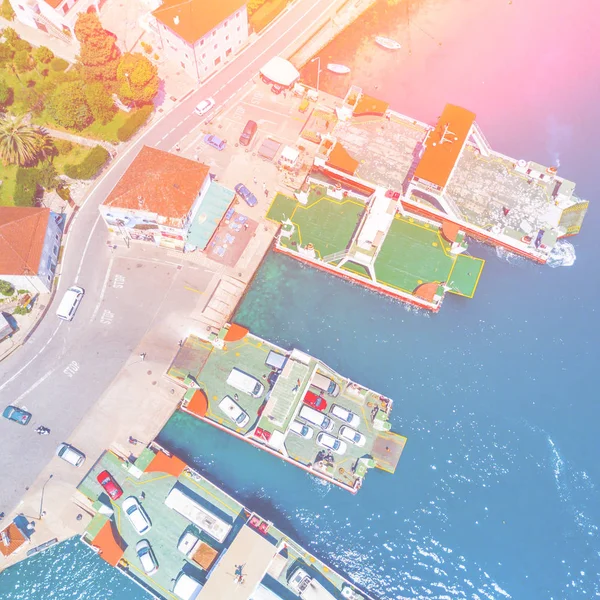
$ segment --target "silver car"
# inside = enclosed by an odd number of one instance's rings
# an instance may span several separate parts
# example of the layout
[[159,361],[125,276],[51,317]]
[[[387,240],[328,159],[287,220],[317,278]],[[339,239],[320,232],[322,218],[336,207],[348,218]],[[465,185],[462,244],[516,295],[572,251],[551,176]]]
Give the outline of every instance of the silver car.
[[122,504],[122,509],[130,522],[139,535],[143,534],[150,530],[151,524],[149,518],[136,498],[130,495]]
[[153,575],[158,569],[158,563],[151,547],[147,540],[141,540],[136,545],[136,553],[139,559],[145,573],[149,576]]
[[70,445],[65,443],[61,443],[57,448],[56,455],[63,460],[76,467],[81,466],[84,462],[86,457],[83,453]]

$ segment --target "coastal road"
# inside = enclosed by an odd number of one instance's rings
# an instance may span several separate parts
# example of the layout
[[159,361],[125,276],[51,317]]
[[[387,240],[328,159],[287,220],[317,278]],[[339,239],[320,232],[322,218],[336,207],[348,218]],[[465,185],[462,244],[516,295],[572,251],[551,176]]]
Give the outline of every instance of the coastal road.
[[[25,428],[0,418],[0,435],[4,445],[0,461],[0,511],[9,514],[52,456],[58,443],[68,438],[86,412],[99,398],[142,339],[164,298],[163,290],[169,287],[176,275],[173,265],[166,262],[154,266],[154,271],[137,264],[129,277],[131,291],[120,298],[108,298],[109,307],[99,304],[109,285],[115,294],[116,261],[106,245],[107,233],[102,222],[98,220],[98,207],[114,187],[144,144],[167,150],[172,148],[188,131],[198,126],[202,118],[193,114],[193,108],[201,99],[212,96],[221,106],[246,84],[270,58],[281,54],[304,37],[322,19],[328,18],[338,3],[327,0],[296,0],[284,14],[241,54],[235,57],[215,75],[153,124],[143,135],[123,151],[93,188],[71,226],[65,249],[59,288],[47,315],[26,344],[0,363],[0,409],[9,404],[27,407],[34,415],[31,425]],[[55,316],[56,307],[66,289],[76,283],[84,287],[86,294],[74,321],[69,323],[60,322]],[[32,431],[40,423],[53,430],[50,436],[38,436]],[[111,315],[122,320],[107,328]]]

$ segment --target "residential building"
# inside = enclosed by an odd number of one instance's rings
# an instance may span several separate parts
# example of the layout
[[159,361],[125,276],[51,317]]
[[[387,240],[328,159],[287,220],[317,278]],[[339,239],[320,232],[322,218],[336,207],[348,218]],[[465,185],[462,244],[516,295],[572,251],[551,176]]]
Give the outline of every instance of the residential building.
[[240,49],[248,37],[248,19],[245,0],[164,0],[161,6],[152,12],[155,19],[150,25],[158,37],[163,54],[167,59],[177,63],[191,76],[199,82],[204,79],[229,57]]
[[105,0],[9,0],[15,12],[17,19],[26,25],[39,29],[66,41],[75,40],[74,29],[78,14],[94,10],[99,13]]
[[99,209],[104,220],[110,231],[122,237],[128,244],[130,240],[150,242],[165,247],[183,250],[188,230],[193,218],[204,201],[211,183],[208,166],[198,162],[146,146],[144,146]]
[[45,294],[51,291],[57,265],[62,233],[62,216],[46,208],[0,207],[0,279],[8,281],[17,289],[25,289]]

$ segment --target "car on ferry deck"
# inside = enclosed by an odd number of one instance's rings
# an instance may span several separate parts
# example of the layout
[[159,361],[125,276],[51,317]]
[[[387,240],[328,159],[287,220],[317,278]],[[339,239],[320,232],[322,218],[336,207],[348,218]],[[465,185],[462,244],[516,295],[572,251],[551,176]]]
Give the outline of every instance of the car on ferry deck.
[[250,417],[230,396],[226,395],[219,403],[220,410],[239,427],[242,428],[248,424]]
[[308,405],[321,412],[325,410],[327,406],[327,403],[323,397],[314,393],[315,392],[307,391],[304,397],[303,402]]
[[356,428],[360,424],[360,420],[359,416],[343,407],[339,405],[333,404],[330,409],[329,414],[345,422],[351,427]]
[[347,426],[342,426],[339,431],[339,435],[349,441],[353,444],[360,447],[364,446],[366,442],[366,437],[361,433]]
[[123,492],[122,489],[110,473],[106,470],[103,470],[97,477],[98,482],[109,496],[112,500],[116,500],[121,497]]
[[338,454],[342,455],[346,452],[347,448],[347,444],[344,442],[325,432],[320,432],[317,436],[316,440],[317,444],[321,446],[329,449]]
[[131,524],[140,536],[150,530],[151,526],[151,523],[149,518],[140,504],[136,497],[130,496],[122,503],[122,509]]
[[150,576],[157,572],[158,568],[158,563],[151,547],[147,540],[140,540],[136,545],[136,553],[139,559],[143,569],[146,575]]

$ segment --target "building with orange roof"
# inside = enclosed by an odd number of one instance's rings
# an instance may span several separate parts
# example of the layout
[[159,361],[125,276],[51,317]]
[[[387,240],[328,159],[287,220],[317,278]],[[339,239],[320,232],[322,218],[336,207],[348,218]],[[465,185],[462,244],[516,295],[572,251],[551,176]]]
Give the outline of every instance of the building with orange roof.
[[14,553],[21,550],[25,545],[29,543],[29,539],[17,525],[15,522],[11,522],[0,531],[0,554],[5,557],[8,557]]
[[67,42],[77,42],[74,33],[75,23],[79,14],[92,10],[99,13],[104,0],[9,0],[15,12],[16,18],[24,24],[52,35]]
[[225,60],[240,49],[248,37],[248,18],[245,0],[162,0],[162,4],[152,12],[154,20],[151,24],[153,30],[158,34],[162,51],[166,58],[175,62],[198,81],[204,80]]
[[51,291],[57,264],[62,234],[62,217],[46,208],[28,207],[0,207],[0,279],[8,281],[17,289],[26,289],[33,292],[46,293]]
[[182,250],[193,218],[205,201],[211,182],[208,167],[196,161],[150,147],[144,146],[99,209],[102,216],[110,231],[124,238],[126,242],[130,240],[144,241],[171,248]]

